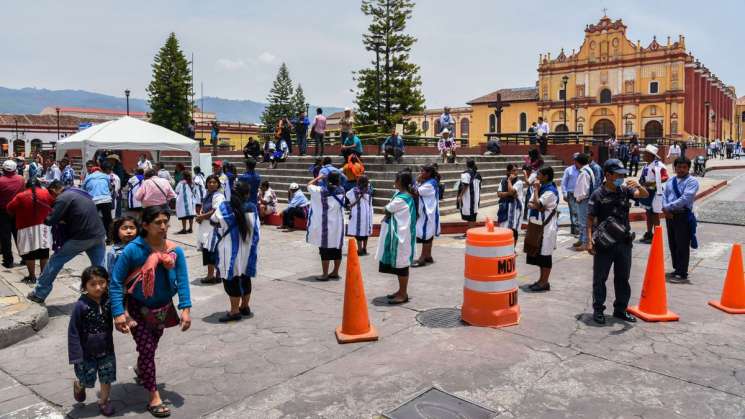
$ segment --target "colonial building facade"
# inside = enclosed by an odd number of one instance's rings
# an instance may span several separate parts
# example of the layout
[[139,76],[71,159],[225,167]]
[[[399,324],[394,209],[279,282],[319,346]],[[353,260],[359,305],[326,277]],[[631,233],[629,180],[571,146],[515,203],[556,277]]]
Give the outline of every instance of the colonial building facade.
[[707,138],[727,138],[736,136],[738,123],[735,113],[736,96],[734,87],[725,85],[721,80],[686,50],[685,39],[682,35],[673,41],[669,38],[661,43],[655,37],[644,47],[640,41],[632,42],[627,36],[627,27],[620,19],[613,21],[605,15],[598,23],[585,27],[585,39],[579,49],[568,53],[563,50],[553,59],[550,53],[539,55],[538,80],[535,87],[499,90],[470,101],[472,108],[471,142],[484,142],[486,133],[496,131],[493,103],[499,93],[504,106],[501,124],[501,133],[524,132],[540,115],[548,122],[552,131],[563,131],[620,136],[636,134],[644,138],[676,138],[703,141]]
[[739,141],[745,140],[745,96],[738,98],[736,103],[735,122],[736,127],[734,131],[734,135]]
[[[407,122],[415,125],[417,133],[423,136],[435,136],[442,130],[439,124],[439,118],[444,111],[443,107],[438,109],[427,109],[421,113],[413,115],[407,117]],[[456,122],[455,125],[453,136],[457,138],[468,138],[470,134],[470,130],[472,115],[472,108],[470,107],[461,107],[451,108],[450,112]]]

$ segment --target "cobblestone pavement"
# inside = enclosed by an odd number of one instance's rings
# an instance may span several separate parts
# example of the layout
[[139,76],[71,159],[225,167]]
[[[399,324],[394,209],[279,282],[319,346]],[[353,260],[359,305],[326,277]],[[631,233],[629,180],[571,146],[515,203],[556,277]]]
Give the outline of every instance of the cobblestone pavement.
[[745,175],[741,175],[742,171],[723,171],[719,172],[712,172],[706,177],[715,176],[718,178],[727,178],[731,186],[717,193],[698,207],[696,212],[699,221],[707,223],[715,223],[745,226]]
[[[344,284],[340,281],[318,283],[313,278],[320,268],[317,251],[304,243],[304,232],[280,233],[272,227],[262,227],[259,276],[255,281],[251,305],[256,317],[226,326],[216,321],[228,304],[222,286],[202,286],[197,281],[205,272],[191,236],[170,236],[184,243],[192,279],[193,327],[189,332],[167,329],[157,355],[159,385],[176,418],[372,417],[391,410],[432,385],[496,411],[499,417],[563,417],[728,418],[745,416],[745,357],[741,348],[745,333],[745,318],[725,314],[708,306],[706,301],[719,298],[732,241],[745,241],[744,227],[701,224],[699,250],[692,252],[690,284],[668,284],[668,304],[681,318],[681,322],[628,324],[612,321],[602,328],[591,322],[591,256],[567,249],[575,239],[562,231],[554,258],[551,293],[519,295],[522,317],[519,326],[501,329],[466,327],[432,329],[419,326],[414,316],[425,309],[460,306],[462,299],[464,241],[445,236],[435,241],[435,264],[411,271],[410,304],[394,307],[374,304],[374,299],[395,289],[395,278],[377,273],[377,264],[371,256],[361,258],[371,320],[380,331],[380,341],[338,346],[332,331],[340,324]],[[95,394],[89,392],[87,405],[77,405],[72,398],[73,369],[67,364],[66,331],[71,305],[77,296],[77,275],[88,261],[79,256],[59,277],[49,301],[50,324],[34,337],[0,351],[0,418],[57,417],[96,417]],[[119,379],[113,390],[114,407],[127,417],[145,417],[146,393],[133,382],[134,345],[130,337],[115,333]],[[645,244],[633,246],[632,304],[637,301],[649,247]],[[518,254],[518,281],[525,285],[537,279],[537,269],[524,264],[524,255]],[[24,271],[16,267],[0,273],[18,283]],[[614,301],[611,285],[607,305]],[[378,241],[370,239],[371,251]],[[636,222],[637,234],[644,227]]]

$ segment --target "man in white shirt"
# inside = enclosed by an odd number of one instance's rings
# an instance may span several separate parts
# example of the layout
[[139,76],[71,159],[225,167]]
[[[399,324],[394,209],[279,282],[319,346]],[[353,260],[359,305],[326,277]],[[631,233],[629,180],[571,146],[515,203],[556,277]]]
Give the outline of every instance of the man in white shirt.
[[538,121],[537,134],[539,137],[543,135],[548,135],[549,133],[549,125],[548,123],[544,121],[543,117],[538,117]]
[[577,251],[586,251],[588,242],[587,231],[588,201],[594,189],[595,181],[595,175],[589,165],[589,157],[585,154],[579,154],[575,159],[575,167],[578,169],[579,173],[574,190],[574,196],[576,203],[577,213],[579,228],[579,240],[572,248]]
[[148,171],[146,170],[152,169],[152,163],[146,158],[145,154],[141,154],[138,161],[137,166],[139,168],[144,170],[142,171]]
[[681,148],[679,144],[678,143],[674,143],[669,147],[667,155],[667,160],[670,161],[674,162],[681,154]]
[[315,110],[317,114],[314,119],[313,124],[311,128],[311,135],[314,140],[315,144],[315,148],[314,153],[317,156],[324,156],[324,138],[326,126],[327,118],[323,115],[323,111],[320,107]]

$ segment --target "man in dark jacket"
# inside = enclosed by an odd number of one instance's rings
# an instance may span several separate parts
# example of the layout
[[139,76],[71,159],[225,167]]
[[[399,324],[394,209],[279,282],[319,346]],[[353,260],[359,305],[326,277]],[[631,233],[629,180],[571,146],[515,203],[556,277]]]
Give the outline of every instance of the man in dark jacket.
[[61,225],[65,239],[64,243],[52,256],[38,280],[35,288],[28,296],[29,300],[42,304],[52,290],[56,276],[66,263],[84,251],[94,266],[103,266],[105,257],[105,245],[106,233],[101,219],[98,214],[98,210],[90,195],[81,189],[73,188],[64,189],[60,181],[54,181],[49,185],[48,190],[55,199],[52,211],[45,221],[45,225],[54,226]]

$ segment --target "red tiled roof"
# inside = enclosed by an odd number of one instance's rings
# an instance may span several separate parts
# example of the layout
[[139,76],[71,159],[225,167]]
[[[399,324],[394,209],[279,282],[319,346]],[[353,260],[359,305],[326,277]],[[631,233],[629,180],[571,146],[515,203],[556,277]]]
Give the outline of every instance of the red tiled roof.
[[467,102],[469,105],[478,104],[491,103],[496,101],[497,94],[501,94],[501,99],[503,102],[524,101],[538,101],[538,90],[534,87],[524,87],[522,88],[508,88],[495,91]]
[[[83,113],[92,114],[115,115],[119,115],[123,116],[127,114],[126,110],[109,109],[91,108],[67,107],[60,107],[60,113]],[[139,116],[143,117],[148,114],[145,112],[138,112],[130,111],[129,114],[131,116]]]
[[[0,114],[0,125],[7,126],[14,126],[17,120],[18,126],[38,126],[57,127],[57,119],[56,115],[45,115],[23,114]],[[78,117],[65,115],[60,115],[59,121],[61,127],[76,127],[77,129],[79,123],[84,122],[84,120]]]

